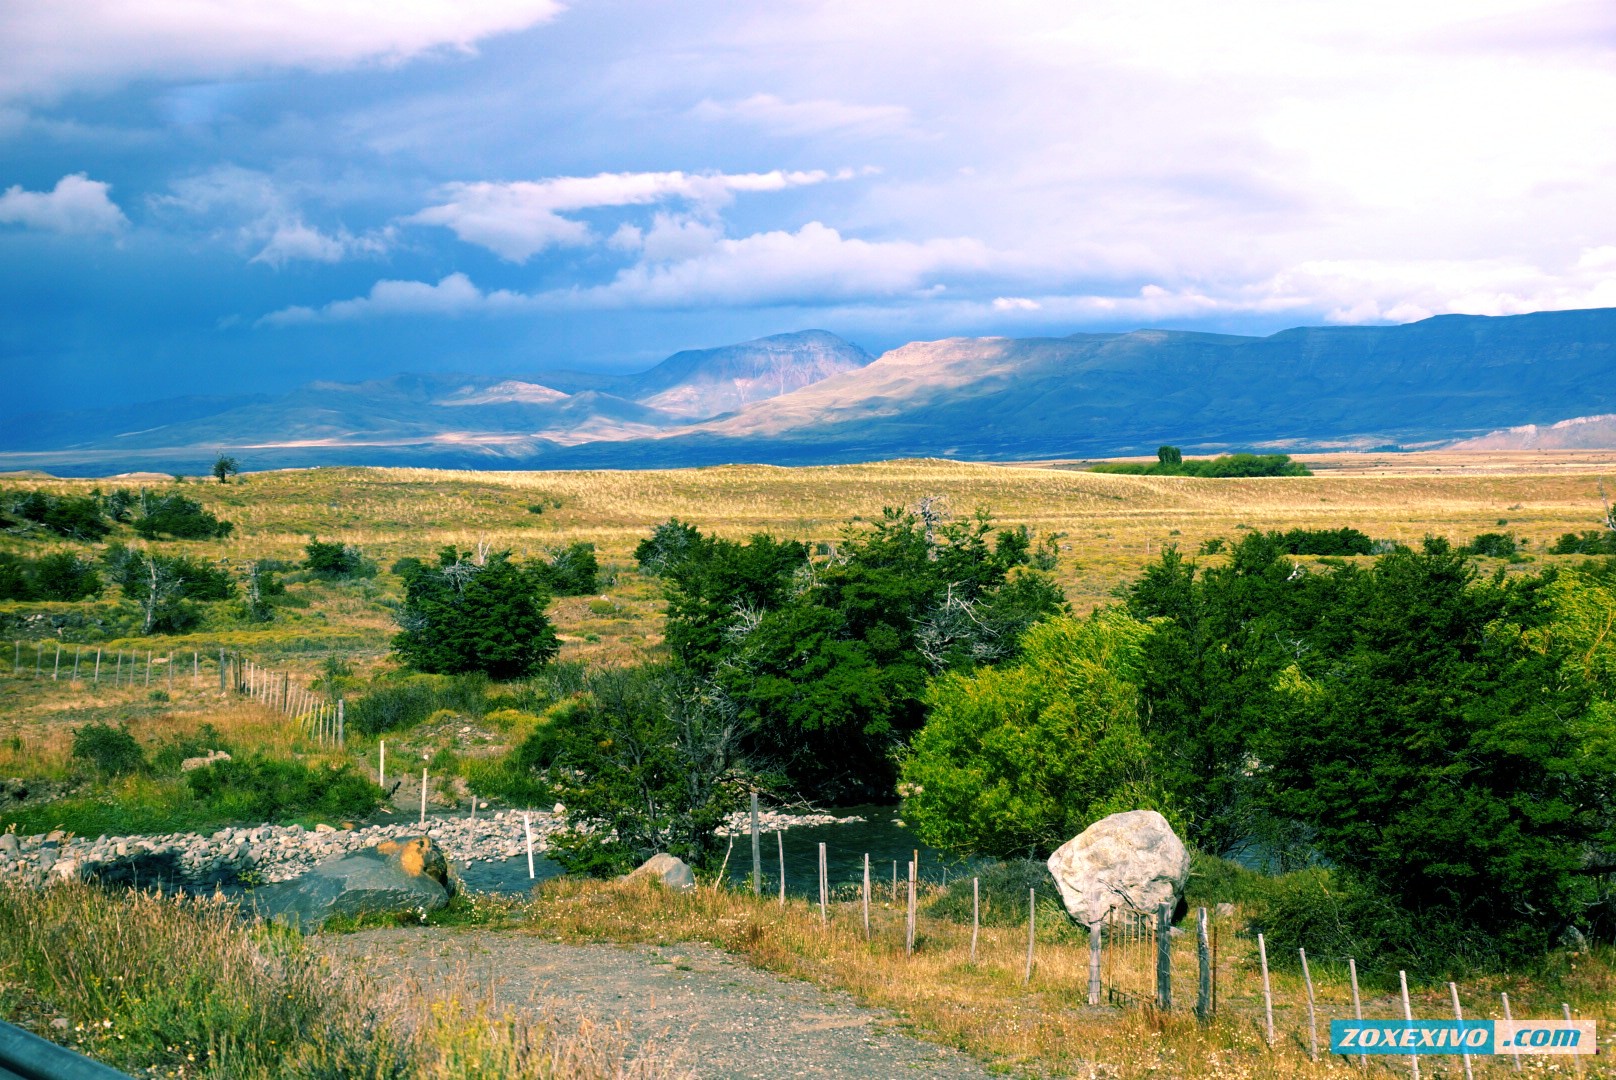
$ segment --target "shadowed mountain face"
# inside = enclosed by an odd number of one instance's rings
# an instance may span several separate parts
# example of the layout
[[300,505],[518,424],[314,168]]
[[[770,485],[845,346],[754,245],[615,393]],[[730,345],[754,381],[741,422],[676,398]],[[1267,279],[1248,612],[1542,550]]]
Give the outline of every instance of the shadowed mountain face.
[[412,376],[357,386],[310,385],[276,402],[259,402],[113,439],[90,437],[71,453],[31,456],[0,453],[0,466],[102,472],[110,465],[166,468],[168,448],[239,447],[252,467],[333,462],[530,468],[710,464],[730,461],[831,462],[922,455],[999,459],[1150,452],[1165,441],[1199,451],[1261,447],[1287,449],[1442,444],[1510,427],[1616,411],[1616,308],[1503,317],[1443,316],[1404,326],[1301,328],[1262,338],[1154,330],[1057,338],[965,338],[908,344],[870,362],[862,350],[824,332],[783,335],[727,348],[680,353],[638,377],[591,377],[555,373],[528,380],[475,380]]

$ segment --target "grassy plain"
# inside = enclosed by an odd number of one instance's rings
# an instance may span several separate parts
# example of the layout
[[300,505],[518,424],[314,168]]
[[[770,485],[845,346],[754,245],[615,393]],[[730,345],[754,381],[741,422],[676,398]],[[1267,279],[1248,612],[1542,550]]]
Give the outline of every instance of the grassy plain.
[[[1601,518],[1600,477],[1616,477],[1616,453],[1307,455],[1313,478],[1215,479],[1102,475],[1082,471],[1080,462],[1007,465],[918,460],[799,469],[743,465],[688,470],[525,473],[346,468],[249,473],[227,485],[191,480],[179,489],[236,526],[229,539],[152,545],[239,568],[252,559],[300,560],[309,537],[355,544],[383,570],[377,577],[329,584],[292,572],[287,599],[270,623],[251,623],[218,611],[187,635],[128,635],[130,605],[109,592],[83,605],[0,603],[0,616],[14,615],[10,664],[0,647],[0,775],[60,781],[68,777],[71,728],[89,721],[123,723],[148,744],[209,721],[238,745],[312,754],[276,715],[249,703],[220,701],[212,658],[224,647],[309,685],[328,658],[341,659],[361,677],[384,668],[402,586],[387,569],[400,556],[430,557],[443,544],[472,549],[481,542],[531,557],[575,541],[593,541],[602,555],[601,595],[558,599],[552,606],[566,660],[616,664],[658,654],[662,640],[660,589],[633,570],[632,548],[654,525],[674,517],[736,539],[761,531],[813,542],[835,542],[850,522],[878,518],[884,507],[911,506],[923,496],[941,497],[956,516],[986,508],[998,522],[1062,535],[1059,580],[1079,613],[1106,603],[1169,543],[1192,555],[1204,541],[1249,530],[1352,526],[1378,538],[1413,543],[1430,533],[1460,542],[1485,531],[1510,531],[1524,542],[1522,570],[1558,559],[1538,554],[1563,532],[1593,528]],[[99,480],[4,479],[0,484],[71,494],[123,486],[173,487],[168,476],[138,474]],[[99,547],[0,534],[0,549],[29,553],[65,548],[93,558]],[[51,628],[44,615],[89,613],[115,629]],[[134,685],[112,686],[113,656],[141,671]],[[98,683],[89,677],[98,648],[104,665]],[[353,753],[370,755],[373,744],[356,739]],[[156,660],[150,683],[144,673],[148,653]]]

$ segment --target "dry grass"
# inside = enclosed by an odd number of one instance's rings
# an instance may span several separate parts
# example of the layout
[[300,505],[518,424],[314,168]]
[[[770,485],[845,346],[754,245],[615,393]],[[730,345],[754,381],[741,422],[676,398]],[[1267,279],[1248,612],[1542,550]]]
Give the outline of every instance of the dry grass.
[[[418,987],[388,989],[331,966],[293,935],[243,924],[232,905],[63,885],[42,892],[0,889],[0,1014],[125,1068],[166,1076],[228,1077],[243,1080],[343,1077],[439,1080],[468,1077],[507,1077],[540,1080],[645,1080],[686,1075],[647,1047],[632,1055],[616,1029],[588,1023],[563,1028],[548,1017],[523,1017],[452,981],[427,995]],[[58,1016],[67,1022],[66,1034],[50,1025]]]
[[[886,899],[871,906],[872,940],[864,941],[858,903],[833,904],[829,926],[822,926],[817,906],[793,900],[783,908],[743,893],[705,888],[681,895],[634,885],[560,881],[544,885],[524,913],[532,931],[563,940],[668,943],[698,940],[719,946],[764,969],[849,993],[862,1004],[892,1010],[924,1036],[1016,1073],[1132,1079],[1149,1077],[1298,1078],[1358,1074],[1355,1064],[1328,1057],[1328,1020],[1352,1016],[1346,973],[1324,965],[1313,971],[1324,1052],[1317,1064],[1309,1059],[1305,994],[1298,971],[1277,966],[1273,976],[1277,1040],[1270,1049],[1263,1038],[1260,976],[1253,943],[1222,927],[1218,1017],[1204,1026],[1189,1016],[1197,968],[1190,937],[1174,941],[1174,981],[1178,1007],[1169,1014],[1146,1008],[1087,1007],[1087,936],[1042,904],[1034,974],[1024,987],[1026,928],[982,928],[976,963],[970,961],[970,927],[920,916],[916,954],[904,954],[902,908]],[[1497,1017],[1499,987],[1509,990],[1517,1015],[1558,1015],[1559,999],[1606,1026],[1616,1012],[1611,951],[1605,950],[1546,981],[1517,978],[1468,982],[1460,990],[1469,1017]],[[1452,1016],[1445,986],[1418,989],[1413,1007],[1417,1016]],[[1365,1012],[1370,1016],[1400,1016],[1395,997],[1366,989]],[[1527,1064],[1528,1075],[1572,1075],[1569,1061],[1542,1058]],[[1152,986],[1153,954],[1131,957],[1138,990]],[[1425,1060],[1425,1076],[1460,1076],[1459,1063]],[[1477,1075],[1502,1077],[1511,1070],[1506,1062],[1476,1060]],[[1605,1056],[1584,1065],[1588,1077],[1616,1075]],[[1607,1030],[1601,1034],[1605,1055],[1616,1049]],[[1406,1072],[1406,1059],[1395,1059],[1391,1072]]]

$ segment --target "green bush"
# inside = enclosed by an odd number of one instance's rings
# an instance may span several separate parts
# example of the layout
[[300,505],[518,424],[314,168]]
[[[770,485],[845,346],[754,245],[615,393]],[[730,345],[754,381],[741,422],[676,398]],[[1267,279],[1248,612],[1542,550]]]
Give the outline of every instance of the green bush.
[[549,563],[535,564],[534,571],[555,596],[580,596],[595,593],[598,587],[597,578],[599,567],[594,544],[589,542],[578,542],[552,551]]
[[1203,906],[1211,908],[1220,903],[1249,904],[1261,901],[1266,895],[1264,888],[1270,878],[1230,860],[1192,850],[1190,876],[1184,892],[1185,904],[1192,909]]
[[1162,451],[1173,451],[1169,456],[1158,452],[1158,461],[1152,464],[1106,463],[1093,466],[1090,471],[1114,474],[1184,476],[1211,478],[1225,478],[1291,476],[1311,476],[1311,471],[1285,454],[1259,455],[1240,453],[1207,459],[1183,460],[1177,448],[1163,446]]
[[110,532],[112,526],[103,518],[100,500],[94,496],[58,496],[37,490],[25,492],[0,492],[0,528],[25,522],[37,525],[66,538],[88,542],[99,541]]
[[1044,899],[1053,898],[1059,903],[1058,888],[1045,862],[1037,859],[1018,859],[992,863],[975,871],[973,875],[962,875],[953,879],[946,890],[926,907],[927,913],[934,917],[969,925],[972,919],[973,899],[972,876],[980,880],[980,924],[988,926],[1026,926],[1030,891],[1036,888],[1042,909]]
[[92,722],[74,731],[72,758],[90,763],[101,774],[108,777],[125,775],[146,768],[146,761],[138,743],[126,728]]
[[372,577],[377,573],[375,564],[365,559],[359,549],[351,545],[322,542],[312,537],[305,547],[306,557],[302,566],[314,576],[323,580],[340,580],[358,577]]
[[1564,533],[1549,550],[1549,554],[1616,555],[1616,530],[1588,530],[1581,533]]
[[1466,555],[1500,558],[1513,558],[1517,553],[1518,548],[1516,539],[1510,534],[1491,532],[1477,535],[1466,545],[1459,550]]
[[226,761],[193,770],[184,776],[190,792],[213,813],[232,820],[265,821],[307,816],[327,818],[362,817],[375,808],[382,796],[381,789],[346,763],[336,768],[308,766],[300,762],[255,756]]
[[164,536],[180,539],[202,539],[223,538],[233,531],[233,523],[219,519],[197,502],[178,494],[155,495],[142,491],[140,499],[141,515],[134,520],[132,527],[137,534],[149,540]]
[[345,719],[348,727],[359,733],[373,735],[413,727],[440,710],[447,710],[461,715],[476,717],[483,715],[490,707],[487,693],[488,679],[481,674],[473,673],[454,677],[414,675],[378,682],[368,693],[347,702]]
[[32,559],[10,553],[0,553],[0,600],[71,602],[92,597],[101,591],[102,582],[93,565],[68,552],[59,552]]
[[177,734],[158,744],[151,754],[151,767],[157,775],[178,775],[183,761],[189,758],[202,757],[215,750],[232,751],[231,747],[211,724],[204,723],[195,732],[188,734]]

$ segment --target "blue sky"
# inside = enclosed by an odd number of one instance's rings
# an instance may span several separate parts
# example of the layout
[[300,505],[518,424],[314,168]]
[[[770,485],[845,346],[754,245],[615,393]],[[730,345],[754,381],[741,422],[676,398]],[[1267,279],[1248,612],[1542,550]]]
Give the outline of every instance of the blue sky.
[[1616,6],[1512,0],[952,3],[948,2],[687,4],[537,0],[79,0],[71,4],[0,1],[0,357],[6,369],[5,412],[287,388],[315,378],[354,380],[411,370],[530,374],[550,368],[637,370],[676,350],[819,326],[878,351],[909,340],[968,334],[1036,335],[1160,325],[1259,333],[1297,324],[1399,322],[1446,312],[1493,314],[1616,303]]

